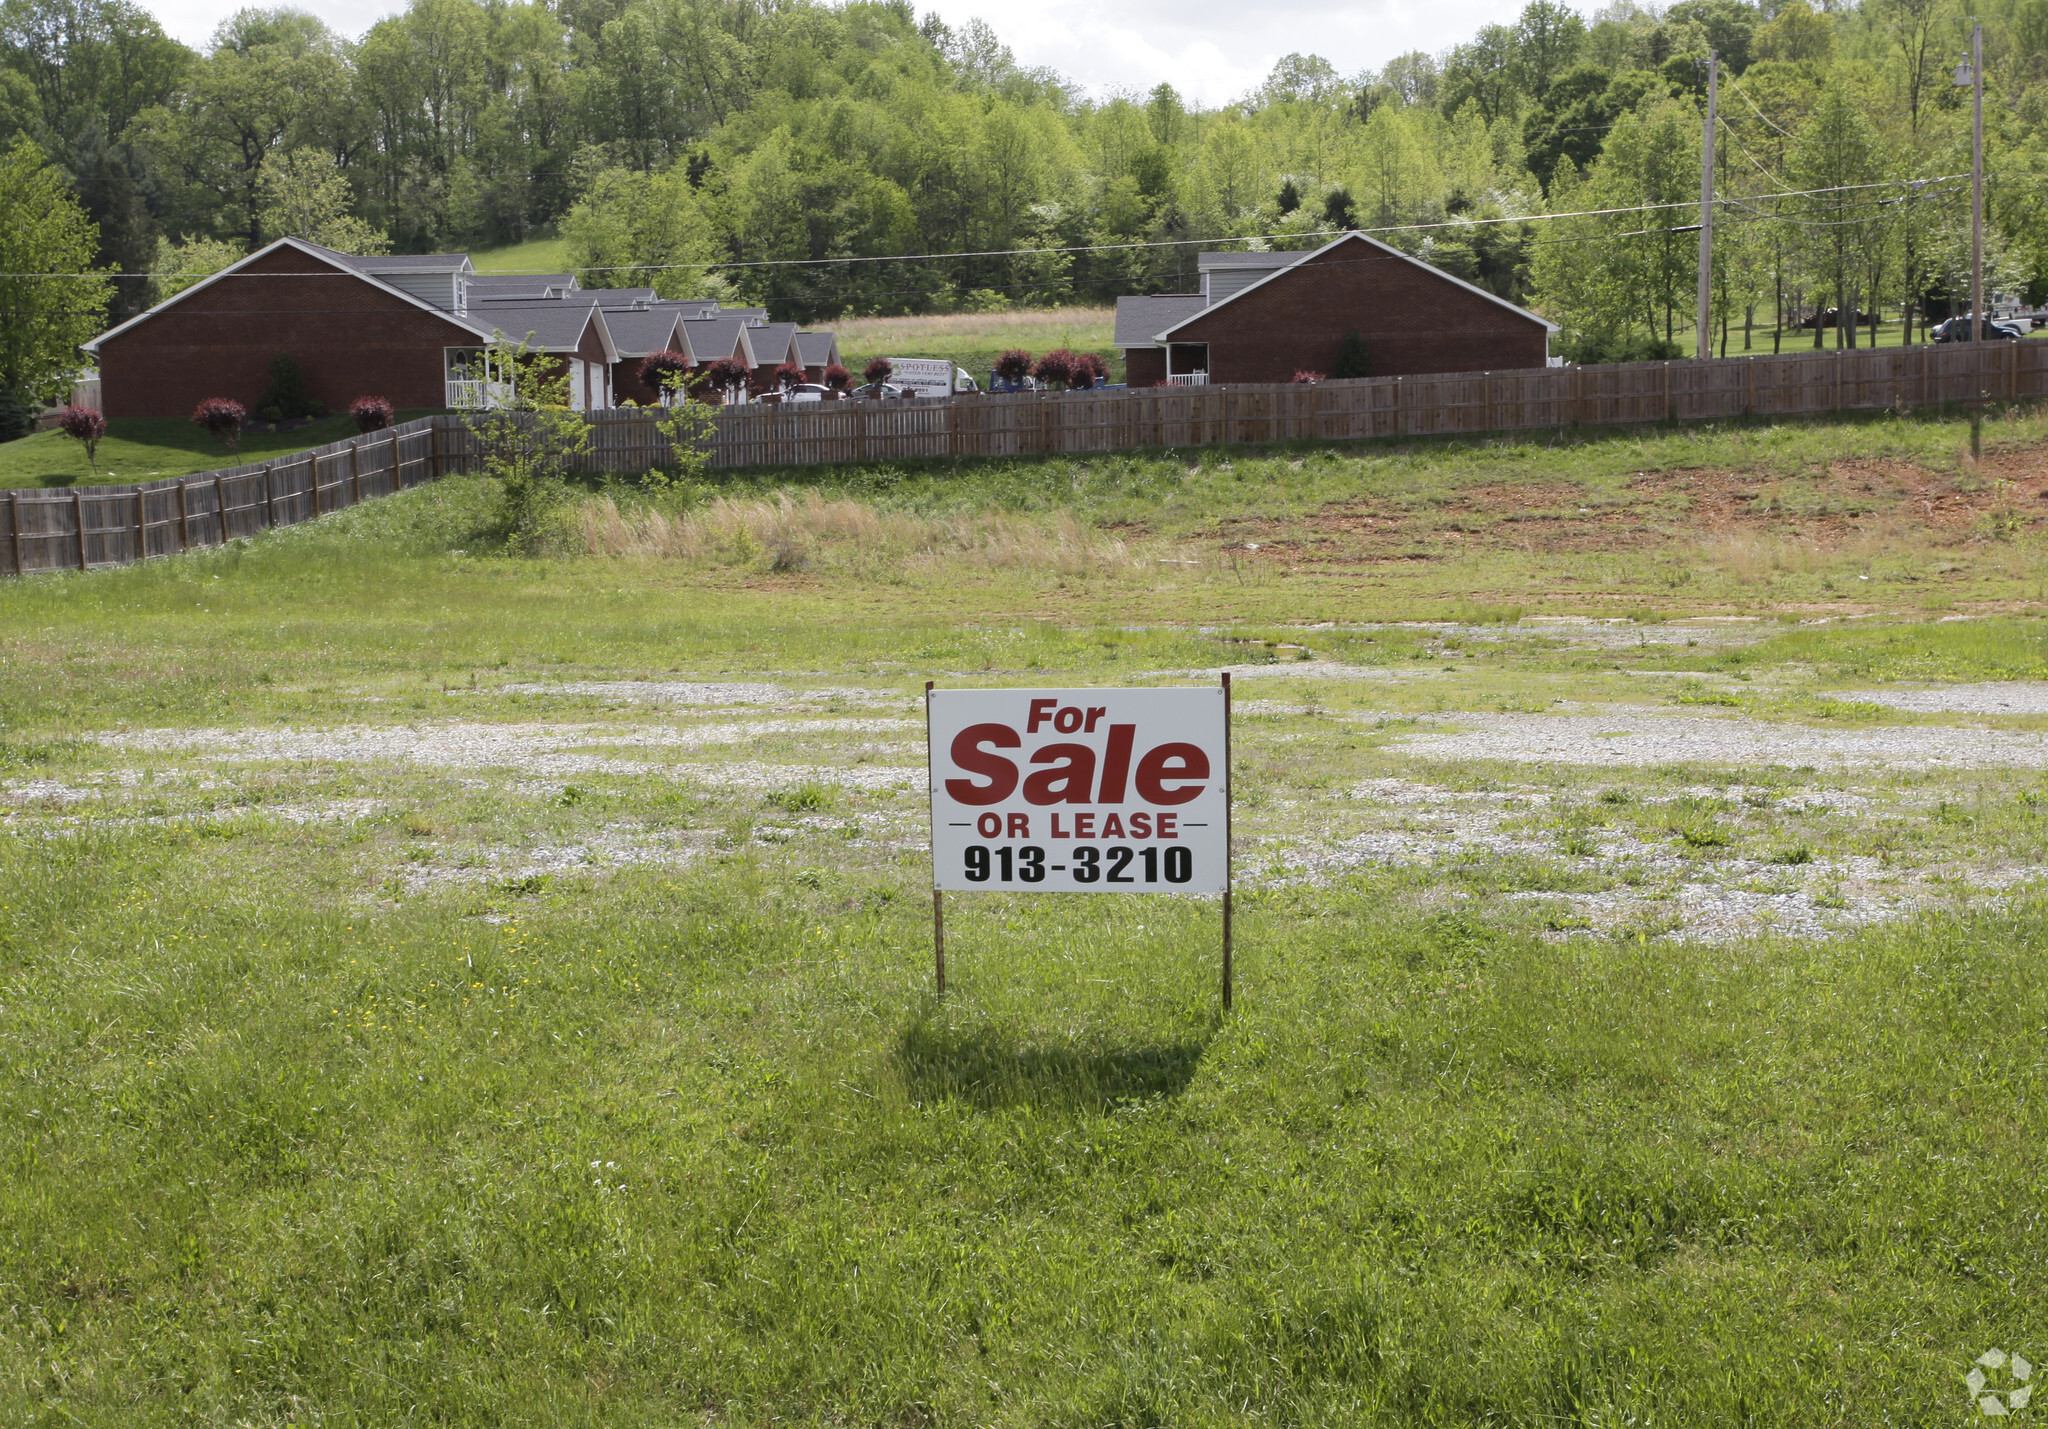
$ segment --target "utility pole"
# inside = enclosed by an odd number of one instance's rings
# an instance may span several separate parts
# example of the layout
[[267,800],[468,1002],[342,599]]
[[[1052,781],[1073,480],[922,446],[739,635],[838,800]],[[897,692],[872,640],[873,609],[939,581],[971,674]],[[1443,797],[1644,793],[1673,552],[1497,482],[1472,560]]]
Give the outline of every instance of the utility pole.
[[1703,134],[1697,320],[1697,358],[1704,361],[1712,356],[1711,305],[1714,175],[1718,94],[1718,55],[1710,49],[1707,59],[1707,99]]
[[1982,274],[1983,199],[1983,76],[1981,22],[1973,21],[1970,59],[1956,68],[1953,81],[1956,87],[1971,86],[1973,94],[1972,169],[1972,256],[1969,331],[1970,340],[1982,340],[1984,333]]
[[1973,89],[1972,222],[1971,337],[1976,340],[1984,339],[1983,246],[1983,188],[1984,176],[1982,22],[1973,22],[1971,65]]

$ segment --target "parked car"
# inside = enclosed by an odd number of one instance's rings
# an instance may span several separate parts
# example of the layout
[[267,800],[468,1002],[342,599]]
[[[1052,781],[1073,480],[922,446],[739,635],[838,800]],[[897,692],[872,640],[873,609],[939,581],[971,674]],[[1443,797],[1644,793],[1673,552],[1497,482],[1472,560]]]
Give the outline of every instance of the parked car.
[[834,399],[837,394],[823,384],[805,383],[789,388],[783,400],[788,403],[797,403],[820,402]]
[[[1950,318],[1932,328],[1932,339],[1937,343],[1970,341],[1971,320],[1968,316]],[[2021,339],[2025,332],[2016,324],[1986,317],[1982,322],[1985,340]]]
[[890,383],[877,383],[864,385],[855,389],[852,395],[858,400],[903,399],[914,397],[915,393]]

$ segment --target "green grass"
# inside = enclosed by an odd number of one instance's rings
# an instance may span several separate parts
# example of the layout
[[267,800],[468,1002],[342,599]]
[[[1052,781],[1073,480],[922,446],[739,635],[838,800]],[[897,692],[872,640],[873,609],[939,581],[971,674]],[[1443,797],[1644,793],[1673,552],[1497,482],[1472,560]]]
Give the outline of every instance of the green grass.
[[542,236],[517,244],[471,251],[472,265],[478,273],[565,272],[569,268],[567,240],[558,236]]
[[[57,487],[130,484],[227,468],[332,442],[354,434],[354,423],[343,414],[282,431],[245,431],[238,455],[189,420],[124,418],[109,419],[107,434],[99,446],[96,466],[88,462],[83,445],[58,431],[41,432],[0,446],[0,487]],[[427,413],[407,410],[396,417],[406,422]]]
[[[1656,561],[1490,549],[1398,563],[1398,578],[1311,558],[1270,570],[511,558],[490,553],[493,493],[461,477],[219,552],[0,585],[0,1420],[12,1424],[1390,1425],[1962,1423],[1969,1363],[1989,1345],[2041,1359],[2048,1242],[2032,1192],[2043,1176],[2048,909],[2030,895],[1934,910],[1830,941],[1681,942],[1650,918],[1602,933],[1543,901],[1631,880],[1704,876],[1698,868],[1747,852],[1796,877],[1824,860],[1983,858],[1992,849],[2026,865],[2048,846],[2038,775],[1898,776],[1882,816],[1778,811],[1819,775],[1805,771],[1425,767],[1383,750],[1417,722],[1503,708],[1696,700],[1729,679],[1809,714],[1839,681],[2034,675],[2041,623],[1999,618],[1926,623],[1906,586],[1892,618],[1757,632],[1719,645],[1578,645],[1508,616],[1498,591],[1607,563],[1615,581],[1572,594],[1574,609],[1662,590]],[[109,746],[121,731],[693,727],[691,712],[500,687],[562,680],[768,678],[796,689],[860,685],[874,706],[819,709],[913,720],[924,680],[1117,684],[1226,662],[1315,657],[1299,679],[1266,675],[1237,730],[1242,836],[1293,837],[1292,809],[1354,829],[1362,779],[1431,779],[1471,793],[1515,783],[1538,851],[1245,887],[1238,903],[1239,1006],[1217,1012],[1215,905],[1194,900],[960,897],[948,903],[949,994],[929,996],[929,898],[908,789],[859,789],[807,775],[763,794],[643,772],[573,773],[321,756],[237,762],[166,744]],[[1953,464],[1956,423],[1883,422],[807,473],[887,513],[1056,519],[1209,550],[1364,495],[1433,521],[1465,519],[1475,490],[1575,482],[1569,507],[1625,499],[1643,472],[1739,464],[1789,482],[1831,458],[1912,454]],[[808,764],[916,763],[916,730],[752,733],[731,757]],[[690,855],[610,870],[531,871],[508,856],[531,848],[594,847],[623,828]],[[1627,833],[1689,860],[1683,875],[1584,867],[1600,840]],[[1360,627],[1366,617],[1492,611],[1485,629]],[[1717,592],[1765,610],[1804,591],[1759,578]],[[2026,453],[2039,419],[1991,428],[1994,450]],[[730,483],[740,497],[801,474]]]
[[909,317],[847,318],[812,325],[833,328],[838,334],[843,362],[857,374],[874,356],[948,358],[968,370],[986,389],[995,358],[1003,351],[1018,347],[1038,356],[1059,347],[1099,354],[1111,368],[1111,382],[1123,381],[1122,351],[1114,347],[1114,309],[1065,308],[1045,310],[1021,310],[989,314],[958,314]]

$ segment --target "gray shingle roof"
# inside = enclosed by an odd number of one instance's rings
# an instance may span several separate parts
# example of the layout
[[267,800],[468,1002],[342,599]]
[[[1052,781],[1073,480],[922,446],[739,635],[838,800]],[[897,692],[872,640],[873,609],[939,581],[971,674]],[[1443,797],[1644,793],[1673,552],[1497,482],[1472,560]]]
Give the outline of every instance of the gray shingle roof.
[[1198,270],[1221,268],[1275,269],[1286,266],[1307,256],[1307,251],[1289,252],[1204,252],[1198,255]]
[[744,319],[722,313],[717,316],[703,319],[686,319],[684,329],[694,355],[698,363],[708,363],[734,354],[744,323]]
[[459,270],[469,266],[469,256],[465,253],[455,253],[412,255],[351,255],[338,253],[334,255],[345,263],[366,273],[398,272],[410,270],[439,271]]
[[620,358],[640,358],[671,347],[680,318],[676,310],[661,308],[605,308],[605,321]]
[[545,300],[548,289],[574,289],[577,283],[573,274],[564,272],[544,274],[474,275],[469,281],[471,301]]
[[597,307],[583,295],[578,295],[578,299],[546,299],[525,303],[492,303],[487,308],[469,315],[480,324],[490,324],[509,341],[516,343],[525,340],[546,351],[573,351],[578,345]]
[[758,364],[773,366],[789,360],[790,350],[798,331],[795,323],[772,323],[756,325],[749,322],[748,335]]
[[1201,294],[1121,297],[1117,300],[1114,345],[1120,349],[1157,346],[1154,336],[1206,309],[1207,299]]
[[803,365],[807,367],[828,365],[837,359],[836,344],[836,333],[829,331],[798,332],[797,339]]

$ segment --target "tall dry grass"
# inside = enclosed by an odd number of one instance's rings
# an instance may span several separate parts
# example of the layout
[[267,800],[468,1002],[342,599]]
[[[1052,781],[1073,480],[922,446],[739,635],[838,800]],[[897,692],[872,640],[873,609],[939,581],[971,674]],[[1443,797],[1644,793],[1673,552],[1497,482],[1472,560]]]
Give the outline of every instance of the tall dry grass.
[[1133,543],[1093,531],[1067,513],[1041,517],[987,511],[939,517],[884,511],[858,500],[784,491],[763,499],[716,498],[688,511],[671,512],[649,507],[621,507],[606,497],[581,507],[574,527],[577,545],[587,554],[788,572],[818,569],[860,574],[935,572],[948,568],[1027,571],[1066,576],[1197,574],[1199,559],[1165,543]]
[[839,319],[832,324],[843,348],[867,348],[879,344],[912,342],[926,338],[960,340],[986,336],[993,343],[1009,337],[1072,329],[1113,328],[1114,309],[1075,306],[1059,308],[1025,309],[992,313],[970,313]]

